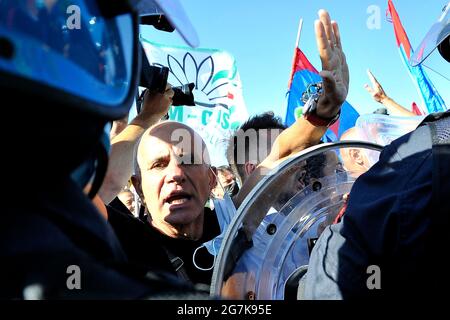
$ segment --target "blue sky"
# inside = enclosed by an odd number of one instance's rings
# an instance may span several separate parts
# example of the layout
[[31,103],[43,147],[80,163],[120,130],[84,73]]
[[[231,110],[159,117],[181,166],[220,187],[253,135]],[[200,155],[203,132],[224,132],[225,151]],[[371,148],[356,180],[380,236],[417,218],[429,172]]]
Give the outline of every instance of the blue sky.
[[[180,0],[198,34],[200,41],[200,47],[222,49],[232,53],[236,59],[242,82],[245,101],[250,115],[270,110],[283,117],[286,106],[285,95],[289,78],[299,19],[303,17],[303,26],[300,39],[300,47],[312,63],[317,69],[321,68],[316,46],[313,25],[320,8],[327,9],[333,19],[339,23],[344,51],[347,57],[350,71],[350,88],[348,100],[360,113],[372,112],[379,106],[364,89],[364,84],[369,82],[365,69],[370,68],[388,94],[399,103],[409,108],[413,101],[421,103],[419,97],[406,69],[402,64],[395,41],[392,24],[386,21],[387,0],[281,0],[277,1],[259,0]],[[408,0],[393,0],[413,47],[416,48],[432,24],[437,20],[446,1],[442,0],[412,1]],[[185,45],[176,31],[172,34],[155,31],[151,26],[143,32],[144,36],[158,42],[177,45]],[[430,70],[426,69],[429,76],[446,103],[450,105],[450,81]],[[443,62],[436,50],[426,65],[450,79],[450,64]],[[366,26],[368,19],[373,18],[374,9],[379,8],[380,18],[379,28],[370,29]]]

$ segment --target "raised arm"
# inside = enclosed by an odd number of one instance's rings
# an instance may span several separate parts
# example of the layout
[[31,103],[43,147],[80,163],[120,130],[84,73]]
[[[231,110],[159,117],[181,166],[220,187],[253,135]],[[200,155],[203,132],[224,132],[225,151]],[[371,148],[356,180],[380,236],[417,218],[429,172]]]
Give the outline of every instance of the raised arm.
[[117,120],[113,121],[110,133],[110,139],[111,141],[119,134],[128,126],[128,113],[124,118]]
[[375,101],[385,106],[392,115],[399,116],[416,116],[412,112],[400,105],[387,95],[386,94],[383,88],[368,68],[367,73],[372,85],[372,87],[365,83],[365,88],[372,96]]
[[[322,70],[320,74],[323,84],[323,93],[318,101],[316,115],[320,118],[327,120],[331,119],[340,112],[340,109],[347,96],[349,85],[349,72],[344,53],[342,49],[340,33],[337,23],[331,20],[328,12],[324,10],[319,10],[319,20],[315,20],[315,31],[318,50],[322,64]],[[318,143],[326,131],[328,127],[326,126],[315,125],[304,117],[299,117],[295,123],[281,133],[277,138],[268,157],[261,162],[251,176],[246,180],[234,201],[238,208],[246,196],[264,176],[267,172],[286,159],[294,154]]]
[[169,83],[164,94],[146,92],[143,103],[141,112],[130,122],[126,128],[111,140],[111,149],[106,177],[99,191],[100,198],[107,204],[111,202],[116,197],[132,175],[133,167],[133,163],[134,149],[143,133],[151,126],[156,123],[167,113],[172,101],[174,93]]

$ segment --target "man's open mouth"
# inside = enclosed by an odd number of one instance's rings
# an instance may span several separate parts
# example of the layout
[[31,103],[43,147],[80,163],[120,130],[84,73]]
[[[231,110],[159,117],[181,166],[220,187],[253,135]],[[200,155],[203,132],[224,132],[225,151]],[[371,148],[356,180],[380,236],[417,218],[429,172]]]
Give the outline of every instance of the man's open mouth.
[[190,200],[193,197],[188,194],[183,192],[178,193],[172,194],[167,197],[164,202],[169,204],[172,205],[176,205],[183,204]]

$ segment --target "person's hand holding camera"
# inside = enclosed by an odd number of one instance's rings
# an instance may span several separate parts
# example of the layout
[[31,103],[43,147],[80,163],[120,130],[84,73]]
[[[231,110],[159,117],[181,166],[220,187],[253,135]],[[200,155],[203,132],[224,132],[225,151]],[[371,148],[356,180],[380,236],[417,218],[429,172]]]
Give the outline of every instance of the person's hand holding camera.
[[132,174],[133,170],[134,156],[133,152],[140,138],[147,128],[155,124],[167,113],[172,101],[174,93],[170,84],[167,84],[164,93],[152,92],[147,90],[144,96],[141,111],[129,124],[126,128],[111,141],[111,149],[107,172],[102,186],[99,191],[99,195],[103,202],[108,204],[117,196]]
[[140,113],[136,117],[132,122],[147,128],[158,121],[165,116],[168,112],[169,108],[172,103],[172,99],[174,95],[171,84],[167,83],[164,93],[154,92],[147,90],[144,95],[143,101]]

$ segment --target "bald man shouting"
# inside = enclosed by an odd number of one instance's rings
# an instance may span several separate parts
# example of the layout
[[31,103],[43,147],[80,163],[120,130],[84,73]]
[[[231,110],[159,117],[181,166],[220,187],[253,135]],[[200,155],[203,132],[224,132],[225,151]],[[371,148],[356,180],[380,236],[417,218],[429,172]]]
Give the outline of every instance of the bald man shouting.
[[200,136],[189,127],[181,123],[170,121],[164,121],[153,126],[145,131],[137,146],[135,156],[135,173],[132,177],[133,184],[145,208],[145,215],[139,220],[132,217],[114,203],[108,206],[108,218],[131,261],[145,268],[164,270],[184,280],[199,284],[209,285],[212,274],[213,257],[204,250],[199,251],[195,256],[195,264],[192,259],[196,249],[219,234],[220,228],[215,214],[205,206],[210,194],[216,183],[215,168],[211,168],[209,155],[205,144]]
[[203,236],[204,214],[204,206],[209,197],[211,190],[216,186],[216,177],[212,170],[207,149],[201,137],[192,129],[182,123],[167,121],[152,127],[144,134],[138,147],[136,163],[138,167],[132,179],[134,185],[140,197],[145,201],[149,222],[152,226],[168,237],[195,240],[199,239]]

